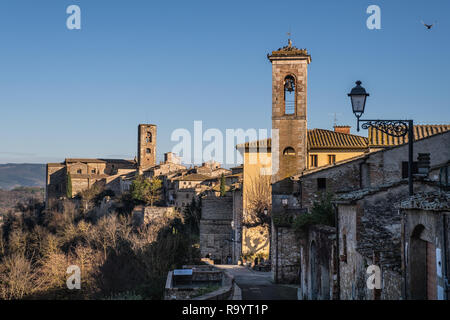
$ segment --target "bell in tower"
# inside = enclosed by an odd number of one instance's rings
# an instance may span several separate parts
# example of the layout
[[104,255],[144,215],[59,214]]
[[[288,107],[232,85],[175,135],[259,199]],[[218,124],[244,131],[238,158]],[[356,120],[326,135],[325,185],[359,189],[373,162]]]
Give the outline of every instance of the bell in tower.
[[295,91],[295,81],[293,77],[291,76],[287,76],[285,80],[285,91],[291,92]]

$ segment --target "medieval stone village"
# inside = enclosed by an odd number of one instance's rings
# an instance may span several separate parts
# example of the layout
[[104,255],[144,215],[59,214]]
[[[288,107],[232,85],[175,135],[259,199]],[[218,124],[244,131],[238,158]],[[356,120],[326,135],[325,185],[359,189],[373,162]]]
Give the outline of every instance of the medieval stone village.
[[[271,52],[267,55],[272,67],[272,115],[272,129],[278,132],[277,142],[270,138],[238,144],[234,147],[242,155],[243,163],[227,169],[214,160],[196,166],[184,166],[179,155],[167,151],[159,164],[156,160],[158,119],[152,124],[137,124],[137,157],[133,159],[101,159],[67,158],[63,163],[47,163],[45,202],[46,210],[60,212],[77,210],[102,219],[116,212],[128,212],[133,228],[153,233],[155,227],[176,219],[189,226],[188,233],[199,235],[188,246],[197,252],[184,260],[173,261],[161,276],[162,298],[169,300],[285,299],[300,300],[449,300],[450,250],[450,124],[446,124],[437,116],[435,125],[413,125],[388,123],[381,126],[374,122],[367,123],[368,137],[350,133],[351,126],[336,123],[333,130],[309,128],[307,121],[307,101],[308,67],[312,61],[307,49],[298,49],[290,39],[286,46]],[[367,99],[364,89],[358,81],[351,97],[354,109],[359,98]],[[162,255],[175,248],[172,243],[163,245]],[[169,233],[177,233],[176,228],[171,221]],[[111,264],[108,243],[104,252]],[[121,255],[114,250],[116,259]],[[277,170],[271,171],[276,162]]]

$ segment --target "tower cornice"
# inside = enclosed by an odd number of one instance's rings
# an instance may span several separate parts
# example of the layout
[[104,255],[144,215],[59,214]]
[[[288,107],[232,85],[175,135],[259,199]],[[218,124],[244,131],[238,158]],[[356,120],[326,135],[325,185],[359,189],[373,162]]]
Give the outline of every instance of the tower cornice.
[[282,48],[277,49],[279,50],[272,51],[272,53],[267,55],[268,58],[271,62],[277,60],[307,60],[308,65],[311,61],[311,57],[308,53],[306,49],[299,49],[293,46],[291,42],[289,42],[289,44]]

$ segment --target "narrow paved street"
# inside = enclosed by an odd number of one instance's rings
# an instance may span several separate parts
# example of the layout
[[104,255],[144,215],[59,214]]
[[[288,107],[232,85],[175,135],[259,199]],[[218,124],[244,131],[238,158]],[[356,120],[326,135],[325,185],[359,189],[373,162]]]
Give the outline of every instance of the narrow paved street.
[[297,300],[297,288],[294,286],[274,284],[271,279],[271,272],[265,272],[255,271],[245,267],[234,265],[216,265],[216,267],[225,270],[234,276],[236,284],[242,289],[242,300]]

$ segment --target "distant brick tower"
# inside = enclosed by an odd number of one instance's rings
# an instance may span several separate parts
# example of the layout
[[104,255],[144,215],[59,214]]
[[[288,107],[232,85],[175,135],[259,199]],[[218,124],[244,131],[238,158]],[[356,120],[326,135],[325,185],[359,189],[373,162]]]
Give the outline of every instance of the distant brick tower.
[[157,138],[157,126],[150,124],[139,124],[138,129],[138,167],[140,174],[145,169],[156,165],[156,150]]
[[299,49],[293,46],[289,38],[288,45],[275,51],[268,55],[268,58],[272,64],[272,129],[278,129],[278,153],[276,149],[276,130],[272,132],[272,166],[273,170],[272,181],[275,185],[273,185],[273,193],[282,193],[286,184],[281,181],[286,181],[289,185],[289,177],[307,168],[307,66],[311,62],[311,58],[306,49]]

